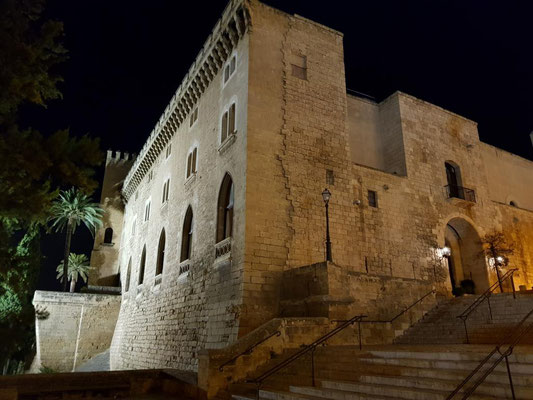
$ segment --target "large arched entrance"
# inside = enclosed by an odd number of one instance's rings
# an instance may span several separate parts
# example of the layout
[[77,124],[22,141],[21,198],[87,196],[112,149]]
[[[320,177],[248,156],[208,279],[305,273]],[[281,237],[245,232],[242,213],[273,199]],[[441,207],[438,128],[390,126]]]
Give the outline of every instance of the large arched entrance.
[[447,223],[444,236],[445,242],[445,246],[449,248],[450,252],[447,259],[452,289],[462,287],[461,282],[466,281],[463,286],[468,287],[468,280],[473,281],[475,294],[482,293],[489,287],[489,281],[488,272],[482,250],[482,244],[479,236],[476,230],[469,222],[462,218],[457,217],[452,219]]

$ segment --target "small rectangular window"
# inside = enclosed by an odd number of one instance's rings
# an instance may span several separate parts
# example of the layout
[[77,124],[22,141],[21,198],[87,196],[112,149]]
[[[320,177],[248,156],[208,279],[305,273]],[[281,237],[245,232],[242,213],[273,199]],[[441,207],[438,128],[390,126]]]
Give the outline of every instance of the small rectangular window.
[[131,231],[132,236],[135,235],[136,231],[136,218],[134,218],[133,221]]
[[228,81],[235,71],[236,67],[236,56],[234,55],[228,62],[224,68],[223,80],[224,84]]
[[192,170],[192,155],[193,154],[189,153],[187,159],[187,165],[186,178],[189,178],[191,176]]
[[329,185],[334,185],[334,174],[333,170],[328,170],[330,169],[326,170],[326,184]]
[[377,192],[376,191],[368,190],[368,203],[370,207],[372,207],[377,208],[378,206]]
[[166,158],[168,158],[170,156],[171,152],[171,145],[170,143],[167,147],[166,152]]
[[192,153],[192,158],[191,167],[192,173],[196,173],[197,169],[197,163],[196,165],[197,159],[197,148],[195,148]]
[[195,108],[192,112],[190,118],[190,127],[192,127],[197,120],[198,118],[198,108]]
[[235,103],[234,103],[230,106],[229,113],[229,120],[228,125],[229,123],[228,131],[228,135],[234,134],[236,129],[235,128]]
[[150,202],[147,202],[145,207],[145,211],[144,220],[145,222],[149,220],[150,216]]
[[168,180],[164,183],[163,188],[162,203],[164,203],[168,201],[169,195],[169,179],[166,179]]
[[225,112],[222,117],[221,128],[221,143],[223,143],[226,139],[228,136],[228,112]]
[[296,77],[300,79],[307,80],[307,58],[306,56],[296,55],[291,55],[290,58],[291,70],[292,76]]

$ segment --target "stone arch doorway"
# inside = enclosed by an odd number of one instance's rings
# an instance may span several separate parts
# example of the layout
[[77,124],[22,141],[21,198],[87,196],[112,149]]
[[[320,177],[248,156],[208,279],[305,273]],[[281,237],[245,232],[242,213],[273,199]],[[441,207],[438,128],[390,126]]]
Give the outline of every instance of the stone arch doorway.
[[489,287],[489,281],[488,270],[482,252],[482,244],[479,235],[476,230],[469,222],[462,218],[458,217],[451,219],[446,225],[444,238],[446,247],[450,248],[450,253],[447,257],[450,280],[453,289],[461,286],[461,282],[465,280],[472,280],[475,286],[473,291],[477,294],[482,293]]

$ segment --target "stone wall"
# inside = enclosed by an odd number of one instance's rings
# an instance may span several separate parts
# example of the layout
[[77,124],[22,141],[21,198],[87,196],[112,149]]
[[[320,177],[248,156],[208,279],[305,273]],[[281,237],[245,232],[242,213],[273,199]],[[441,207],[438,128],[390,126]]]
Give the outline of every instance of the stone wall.
[[[124,239],[121,245],[120,262],[123,279],[123,301],[111,351],[111,365],[113,369],[164,368],[175,368],[183,370],[196,370],[198,349],[223,347],[236,340],[238,331],[238,315],[241,302],[242,261],[244,251],[247,121],[248,39],[245,35],[231,54],[236,56],[236,71],[224,85],[220,69],[195,106],[198,110],[198,120],[190,127],[189,118],[178,128],[170,141],[171,151],[167,158],[166,148],[160,152],[149,175],[145,177],[127,203],[125,211]],[[217,201],[225,173],[231,175],[234,186],[234,215],[230,257],[221,262],[215,258]],[[188,261],[189,272],[180,273],[184,264],[180,262],[185,213],[190,205],[193,213],[192,255]],[[236,134],[223,147],[220,142],[221,116],[232,102],[236,102]],[[156,268],[159,239],[164,228],[166,239],[163,273],[156,278]],[[197,172],[186,179],[187,155],[197,147]],[[143,283],[139,284],[142,249],[146,247],[146,263]],[[162,203],[163,185],[170,178],[169,201]],[[149,221],[143,221],[147,201],[151,203]]]
[[36,291],[33,300],[33,305],[39,312],[36,321],[36,339],[37,349],[36,360],[32,365],[38,370],[42,365],[59,372],[69,372],[95,355],[109,348],[115,327],[120,306],[120,296],[95,294]]

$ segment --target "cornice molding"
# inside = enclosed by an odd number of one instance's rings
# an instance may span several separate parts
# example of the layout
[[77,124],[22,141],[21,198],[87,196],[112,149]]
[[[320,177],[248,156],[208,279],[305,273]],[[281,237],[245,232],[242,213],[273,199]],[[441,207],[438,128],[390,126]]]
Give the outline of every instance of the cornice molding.
[[145,175],[152,167],[155,161],[161,152],[166,146],[177,130],[186,119],[234,49],[250,27],[250,11],[246,0],[230,0],[223,13],[183,80],[152,131],[125,179],[122,192],[124,198],[127,202],[138,187]]

